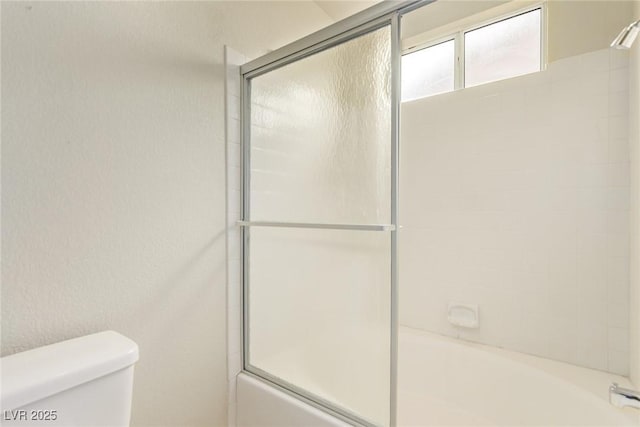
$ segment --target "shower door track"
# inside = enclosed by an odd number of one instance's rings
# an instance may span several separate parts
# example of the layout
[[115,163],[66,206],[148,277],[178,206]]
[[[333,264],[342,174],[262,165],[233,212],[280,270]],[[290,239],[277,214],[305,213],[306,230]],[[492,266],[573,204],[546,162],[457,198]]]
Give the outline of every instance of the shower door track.
[[[404,0],[399,1],[384,1],[350,17],[249,62],[241,66],[241,151],[242,201],[240,226],[242,247],[242,364],[244,372],[266,381],[278,389],[299,399],[327,413],[356,426],[376,427],[375,425],[351,412],[308,392],[249,363],[249,252],[248,254],[250,227],[272,227],[305,228],[391,232],[390,321],[390,427],[396,427],[397,375],[398,293],[397,243],[399,146],[400,80],[401,47],[400,34],[400,16],[437,0]],[[391,31],[391,189],[391,224],[361,224],[297,223],[258,221],[250,221],[250,155],[251,79],[291,63],[381,28],[388,25]]]

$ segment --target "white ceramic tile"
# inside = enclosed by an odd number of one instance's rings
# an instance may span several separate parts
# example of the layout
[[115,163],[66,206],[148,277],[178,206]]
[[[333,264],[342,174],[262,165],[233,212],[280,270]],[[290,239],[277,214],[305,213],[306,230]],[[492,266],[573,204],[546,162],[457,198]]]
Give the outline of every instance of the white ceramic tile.
[[[597,189],[597,191],[604,192],[604,189],[610,185],[611,181],[608,174],[610,170],[609,165],[604,162],[595,164],[582,163],[577,165],[576,169],[577,175],[577,183],[579,188],[586,188]],[[606,160],[606,145],[603,144],[605,154],[603,156]]]
[[[229,282],[235,285],[239,284],[241,279],[241,263],[239,258],[229,260],[228,265],[228,278]],[[240,287],[234,286],[232,295],[236,296],[236,299],[240,294]]]
[[629,374],[629,357],[628,353],[624,352],[614,351],[610,351],[608,355],[608,371],[614,373],[625,376]]
[[233,352],[229,349],[228,366],[228,379],[231,383],[235,377],[241,372],[242,368],[242,357],[240,352]]
[[629,121],[628,116],[624,115],[620,115],[616,116],[609,117],[609,138],[614,139],[627,138],[629,130]]
[[236,378],[228,379],[228,394],[227,417],[227,424],[229,427],[237,425],[237,408],[236,401],[237,393]]
[[629,262],[628,258],[610,257],[607,263],[607,271],[606,276],[608,292],[608,302],[621,303],[629,300]]
[[613,70],[621,68],[625,68],[629,66],[629,51],[620,49],[609,49],[610,57],[610,69]]
[[[607,324],[607,306],[603,302],[606,298],[606,291],[601,287],[589,289],[581,289],[576,298],[577,308],[576,312],[577,316],[576,318],[587,320],[592,324],[600,328],[605,328]],[[587,341],[591,338],[587,335],[581,337],[581,341]]]
[[582,64],[582,60],[578,55],[573,57],[566,58],[550,63],[548,66],[548,72],[550,73],[552,81],[562,81],[574,77],[577,71],[581,68]]
[[237,95],[229,95],[227,99],[227,105],[229,118],[231,119],[240,120],[240,97]]
[[232,233],[230,233],[230,237],[228,242],[229,258],[231,260],[236,260],[240,258],[240,234],[237,226],[235,226]]
[[[608,225],[608,215],[607,211],[601,210],[577,210],[572,216],[576,226],[575,229],[577,234],[578,246],[578,254],[590,250],[591,246],[583,243],[591,243],[593,235],[605,235],[609,230]],[[604,254],[597,254],[598,257]]]
[[[602,370],[619,369],[624,364],[609,357],[608,328],[628,325],[628,302],[621,301],[629,283],[622,273],[628,254],[628,123],[623,80],[627,71],[626,60],[605,50],[552,63],[547,72],[449,94],[445,97],[403,105],[401,177],[401,222],[408,227],[401,232],[401,322],[440,333],[567,361]],[[451,298],[481,303],[481,328],[460,332],[446,322],[446,307]]]
[[567,361],[571,359],[573,351],[573,333],[572,328],[564,323],[562,318],[553,318],[552,320],[555,326],[549,333],[549,352],[548,357],[557,360]]
[[609,49],[603,49],[583,54],[576,57],[580,63],[581,70],[604,71],[609,70],[610,66],[610,54]]
[[241,145],[232,143],[227,145],[229,163],[227,163],[231,166],[235,166],[239,167],[241,162],[241,153],[240,146]]
[[618,234],[622,235],[629,236],[630,230],[630,213],[626,211],[606,211],[606,232],[610,234]]
[[580,76],[580,83],[583,94],[603,94],[609,92],[609,74],[610,74],[608,70],[596,70],[594,69]]
[[609,139],[609,117],[603,117],[594,121],[595,130],[594,137],[600,139]]
[[617,187],[628,187],[630,183],[630,165],[627,161],[623,163],[611,163],[608,165],[607,178],[607,182],[608,186]]
[[629,143],[627,138],[613,138],[608,140],[608,158],[610,163],[628,163],[630,159],[630,151]]
[[599,344],[596,346],[589,346],[580,343],[574,348],[572,360],[575,364],[589,368],[601,370],[606,370],[607,368],[608,356],[606,346]]
[[629,328],[629,304],[628,299],[624,301],[611,301],[607,303],[608,319],[608,326],[612,327],[625,328]]
[[609,91],[614,92],[623,91],[628,92],[629,88],[629,68],[620,68],[611,71],[610,75],[609,86]]
[[609,162],[609,153],[608,138],[595,138],[581,141],[574,145],[573,147],[575,155],[577,161],[584,164],[601,164]]
[[630,239],[629,234],[621,233],[607,233],[607,251],[609,256],[613,258],[619,259],[623,259],[622,263],[626,265],[628,269],[629,264],[628,255],[629,257],[630,243]]
[[[240,97],[240,83],[239,68],[237,67],[230,68],[227,69],[228,83],[226,87],[228,96],[231,97]],[[230,118],[239,118],[239,111],[234,109],[229,109],[227,112]],[[227,101],[227,105],[229,105],[229,98]]]
[[230,223],[229,225],[235,225],[236,221],[240,219],[241,203],[240,194],[241,196],[240,190],[228,190],[228,198],[229,202],[228,209],[228,216]]
[[624,353],[628,353],[629,349],[629,328],[614,328],[610,327],[608,330],[608,347],[610,351],[616,351]]
[[628,187],[609,187],[606,192],[606,209],[616,211],[629,211],[630,202],[629,191]]
[[629,111],[629,94],[628,90],[620,90],[622,91],[609,92],[609,105],[608,114],[611,116],[627,115]]
[[237,166],[229,165],[228,170],[229,170],[228,179],[228,188],[231,190],[241,190],[241,169]]
[[234,222],[239,218],[240,208],[240,124],[239,120],[240,114],[240,86],[239,65],[247,61],[245,57],[229,47],[225,45],[225,57],[226,79],[225,84],[226,134],[227,206],[227,299],[227,364],[228,390],[227,421],[230,426],[236,425],[236,377],[241,369],[241,302],[240,291],[241,287],[240,278],[240,232]]
[[230,118],[227,127],[227,139],[230,144],[240,144],[240,123],[239,119],[234,118]]
[[584,118],[589,121],[583,122],[583,126],[591,125],[593,121],[613,115],[612,114],[610,108],[610,100],[615,92],[596,94],[587,97],[586,102],[589,104],[585,113]]

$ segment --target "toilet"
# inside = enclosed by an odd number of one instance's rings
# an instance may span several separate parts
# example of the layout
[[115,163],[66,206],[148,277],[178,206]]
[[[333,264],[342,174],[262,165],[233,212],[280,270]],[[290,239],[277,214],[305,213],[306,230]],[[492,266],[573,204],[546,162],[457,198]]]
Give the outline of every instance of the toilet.
[[138,359],[138,345],[130,339],[113,331],[106,331],[34,349],[1,358],[0,363],[1,386],[0,391],[0,426],[62,426],[73,427],[97,426],[128,427],[130,420],[134,365]]

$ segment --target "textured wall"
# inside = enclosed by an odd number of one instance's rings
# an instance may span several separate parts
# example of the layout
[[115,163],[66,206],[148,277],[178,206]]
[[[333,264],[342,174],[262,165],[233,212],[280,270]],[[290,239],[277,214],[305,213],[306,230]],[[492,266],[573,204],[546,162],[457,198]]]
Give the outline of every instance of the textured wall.
[[[628,53],[605,49],[553,62],[545,71],[402,104],[401,174],[400,293],[401,324],[625,375],[629,368],[629,248]],[[447,323],[447,304],[451,302],[480,305],[480,329],[458,329]]]
[[252,57],[304,35],[329,23],[328,17],[311,2],[119,2],[32,2],[2,2],[2,355],[106,329],[114,329],[134,339],[140,346],[141,359],[137,366],[133,413],[134,425],[224,425],[226,417],[225,266],[224,85],[223,44],[230,44]]

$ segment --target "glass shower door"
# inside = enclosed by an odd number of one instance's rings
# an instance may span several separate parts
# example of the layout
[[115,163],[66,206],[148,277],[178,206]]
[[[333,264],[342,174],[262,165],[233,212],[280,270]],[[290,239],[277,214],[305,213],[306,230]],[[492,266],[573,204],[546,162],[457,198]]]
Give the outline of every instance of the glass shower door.
[[394,191],[395,156],[392,133],[392,89],[391,26],[387,22],[298,60],[245,76],[245,101],[244,170],[244,251],[245,369],[347,417],[368,425],[387,425],[391,424],[392,364],[393,249],[395,236]]

